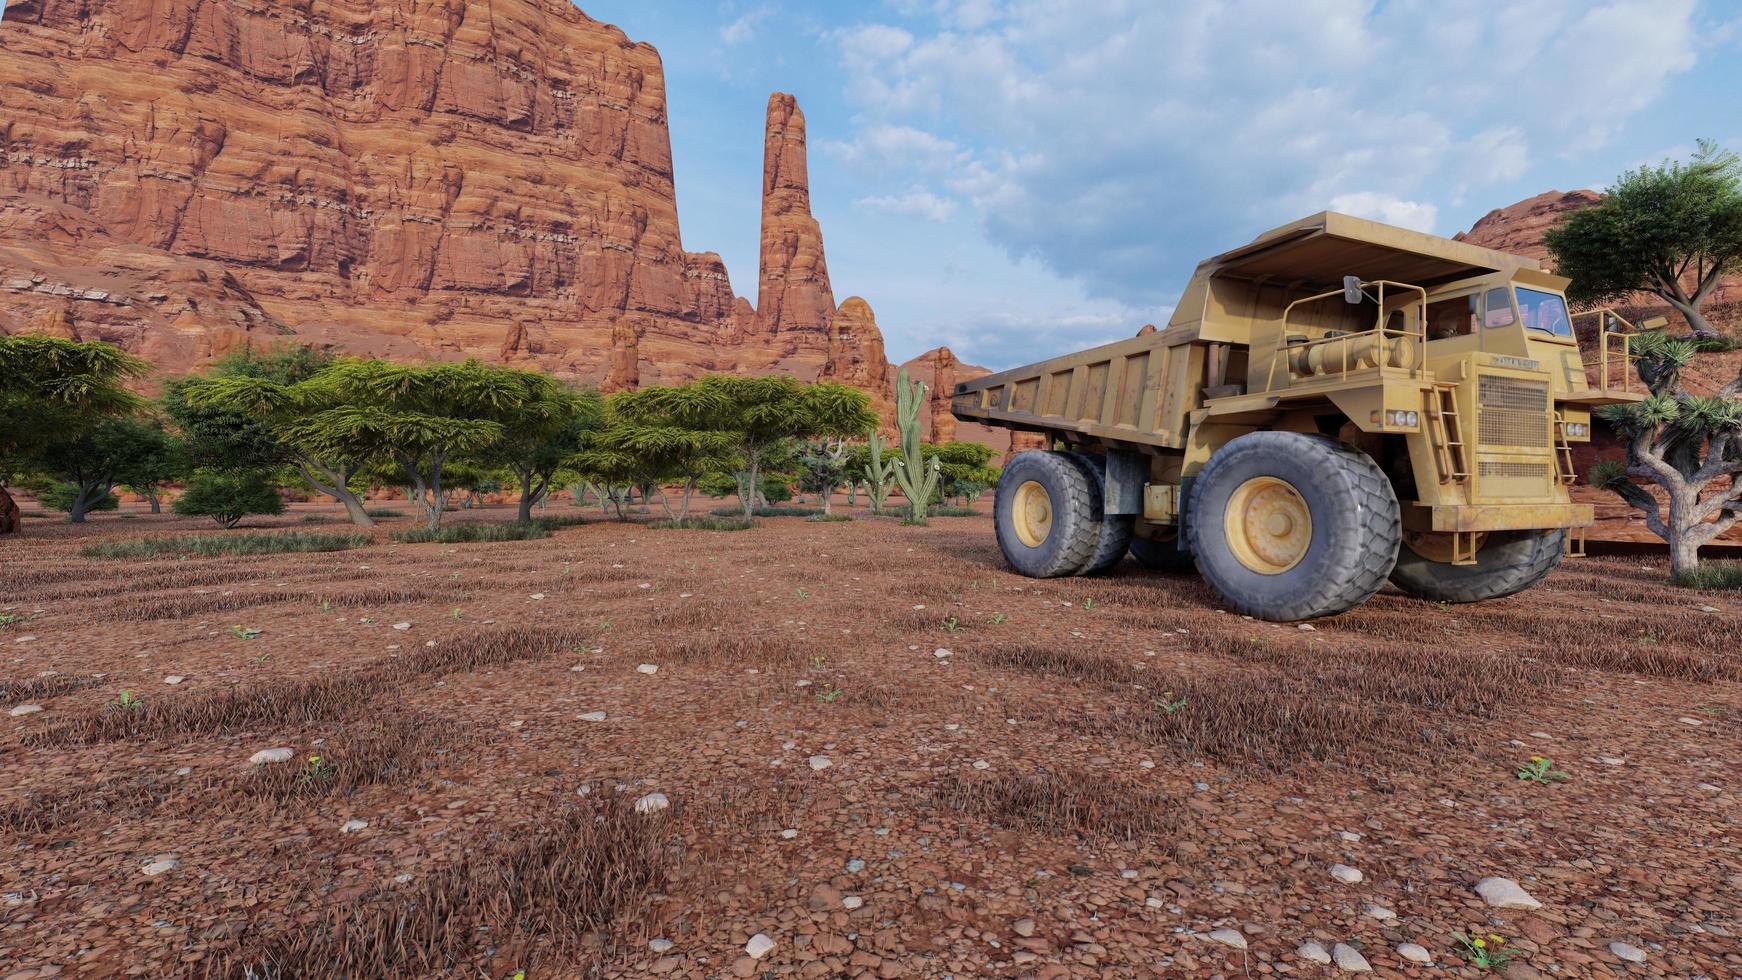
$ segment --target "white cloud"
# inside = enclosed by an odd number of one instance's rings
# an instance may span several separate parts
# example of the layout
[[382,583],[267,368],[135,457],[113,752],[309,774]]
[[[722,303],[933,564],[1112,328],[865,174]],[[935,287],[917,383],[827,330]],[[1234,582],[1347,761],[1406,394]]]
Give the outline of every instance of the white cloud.
[[722,27],[718,32],[722,41],[729,46],[741,44],[752,39],[758,24],[773,14],[772,8],[765,6],[748,11]]
[[923,190],[957,197],[977,211],[989,238],[1013,257],[1036,257],[1051,271],[1082,281],[1090,293],[1139,306],[1156,304],[1179,286],[1192,261],[1328,205],[1416,228],[1434,229],[1444,204],[1524,177],[1539,158],[1578,158],[1614,139],[1627,120],[1660,98],[1672,77],[1693,67],[1700,49],[1693,0],[1294,0],[1069,0],[1011,0],[998,7],[966,0],[897,0],[919,19],[892,24],[864,24],[833,34],[864,134],[832,150],[877,177],[879,196]]
[[1403,200],[1386,194],[1371,192],[1358,192],[1334,197],[1329,203],[1330,210],[1419,231],[1434,232],[1437,220],[1437,207],[1431,203]]
[[958,205],[955,201],[924,190],[914,190],[901,194],[859,198],[854,204],[861,207],[915,217],[934,222],[946,222],[954,213]]

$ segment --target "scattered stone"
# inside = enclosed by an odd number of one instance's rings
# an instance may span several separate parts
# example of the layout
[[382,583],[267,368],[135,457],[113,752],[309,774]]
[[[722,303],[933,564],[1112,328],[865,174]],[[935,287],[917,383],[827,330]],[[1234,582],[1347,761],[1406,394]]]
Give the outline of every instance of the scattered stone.
[[1342,831],[1338,833],[1339,839],[1349,843],[1358,842],[1363,839],[1363,835],[1354,832]]
[[1642,949],[1624,942],[1616,941],[1610,943],[1608,948],[1613,955],[1626,962],[1637,964],[1645,963],[1647,955]]
[[43,706],[35,704],[22,704],[11,709],[9,713],[11,717],[20,717],[44,711]]
[[808,764],[813,771],[821,771],[830,768],[833,764],[831,760],[824,756],[819,755],[808,758]]
[[745,953],[754,959],[758,960],[774,949],[776,945],[775,941],[763,933],[757,933],[746,943]]
[[866,866],[866,862],[861,859],[850,859],[846,866],[847,873],[857,873],[864,870]]
[[1405,960],[1420,964],[1432,964],[1432,954],[1423,946],[1413,943],[1404,943],[1397,946],[1397,952]]
[[368,827],[369,825],[367,821],[360,819],[350,819],[340,826],[340,833],[349,834],[359,832]]
[[1316,627],[1309,623],[1302,623],[1297,625],[1297,629],[1303,631],[1316,631]]
[[952,651],[946,648],[938,648],[934,650],[933,654],[935,658],[942,659],[952,656]]
[[638,673],[648,675],[652,675],[657,673],[659,669],[657,664],[643,663],[636,668]]
[[1364,874],[1358,869],[1342,864],[1333,864],[1330,869],[1331,876],[1339,882],[1346,884],[1358,884],[1364,882]]
[[174,869],[179,866],[179,860],[171,856],[161,856],[143,865],[142,872],[149,877],[158,876]]
[[649,941],[649,947],[653,952],[660,953],[664,953],[669,951],[674,948],[675,944],[670,940],[663,938],[657,938]]
[[843,908],[850,910],[856,910],[860,908],[864,905],[864,899],[858,896],[845,896],[841,902]]
[[1325,950],[1322,945],[1314,941],[1302,943],[1296,950],[1296,955],[1303,959],[1316,964],[1327,965],[1332,962],[1331,954]]
[[1722,792],[1722,788],[1715,784],[1704,782],[1696,784],[1696,788],[1706,792],[1717,793]]
[[1379,921],[1392,921],[1397,918],[1396,913],[1390,909],[1375,903],[1365,903],[1363,907],[1364,914]]
[[634,805],[635,812],[643,814],[650,814],[665,810],[670,804],[668,797],[661,793],[656,792],[645,795],[637,800]]
[[393,625],[392,628],[398,631],[406,631],[412,628],[412,624],[409,622],[401,622]]
[[175,775],[182,776],[189,775],[194,770],[189,766],[185,766],[179,767],[175,770]]
[[1541,903],[1528,894],[1518,883],[1510,879],[1501,877],[1489,877],[1481,880],[1475,885],[1475,890],[1485,903],[1494,908],[1535,910],[1542,908]]
[[163,683],[170,685],[179,685],[185,681],[186,677],[182,675],[169,675],[163,678]]
[[1608,756],[1600,756],[1596,758],[1599,763],[1610,766],[1619,766],[1625,763],[1625,759]]
[[1018,920],[1011,925],[1013,930],[1019,937],[1028,938],[1034,936],[1037,930],[1037,926],[1035,922],[1032,918],[1025,917]]
[[607,714],[603,711],[593,711],[580,714],[576,717],[580,720],[591,722],[604,722],[607,718]]
[[1695,727],[1699,727],[1704,723],[1700,720],[1684,716],[1678,718],[1677,721],[1685,725]]
[[541,600],[545,598],[545,593],[534,593],[529,595],[529,599],[534,600]]
[[1220,928],[1207,934],[1206,939],[1237,949],[1244,950],[1249,947],[1245,937],[1240,931],[1230,928]]
[[841,892],[826,882],[818,884],[812,891],[807,902],[809,908],[813,911],[824,911],[840,904],[843,897]]
[[294,749],[286,747],[259,750],[249,758],[250,764],[255,765],[277,764],[287,762],[294,758],[296,754]]
[[789,828],[781,831],[780,836],[784,839],[790,840],[794,839],[798,836],[799,832],[797,829]]
[[990,768],[990,763],[985,760],[977,760],[972,764],[972,768],[979,770],[986,770]]
[[25,635],[18,637],[13,641],[17,644],[21,644],[35,641],[39,638],[34,635]]
[[1371,972],[1371,966],[1363,955],[1356,949],[1346,944],[1338,943],[1333,948],[1332,954],[1335,964],[1341,969],[1348,972]]

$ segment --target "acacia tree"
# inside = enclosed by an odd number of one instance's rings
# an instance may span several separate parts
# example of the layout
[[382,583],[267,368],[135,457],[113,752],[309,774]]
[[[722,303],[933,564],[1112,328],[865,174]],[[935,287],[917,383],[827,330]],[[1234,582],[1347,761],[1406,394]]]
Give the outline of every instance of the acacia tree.
[[521,490],[517,516],[519,523],[531,523],[533,505],[549,492],[558,473],[584,446],[588,437],[603,425],[604,409],[598,394],[554,382],[548,385],[534,384],[528,386],[528,400],[514,407],[499,438],[484,450],[481,456],[511,471]]
[[146,498],[152,514],[161,514],[161,492],[163,485],[188,475],[186,445],[180,438],[154,423],[148,441],[140,447],[125,475],[123,488]]
[[802,383],[788,376],[746,377],[711,375],[689,384],[660,389],[649,400],[649,407],[680,426],[691,429],[731,432],[743,467],[736,473],[746,519],[754,516],[755,489],[759,487],[763,465],[768,456],[792,440],[830,436],[847,437],[878,424],[865,392],[834,382]]
[[[146,364],[111,344],[28,335],[0,337],[0,432],[0,460],[28,464],[39,450],[87,430],[104,420],[131,414],[139,409],[141,400],[126,389],[125,383],[146,373]],[[19,531],[19,510],[4,486],[0,484],[0,535]]]
[[[1598,411],[1629,439],[1627,462],[1604,461],[1593,467],[1588,477],[1593,486],[1609,489],[1643,514],[1648,527],[1670,546],[1672,574],[1680,581],[1697,569],[1699,548],[1742,521],[1742,371],[1712,397],[1691,396],[1679,384],[1679,373],[1699,349],[1698,343],[1647,333],[1636,336],[1633,351],[1639,355],[1638,372],[1652,393],[1644,402],[1607,406]],[[1644,479],[1664,489],[1666,505],[1630,478]]]
[[1692,161],[1640,168],[1619,177],[1598,204],[1576,211],[1561,225],[1544,236],[1559,273],[1573,280],[1567,294],[1572,301],[1592,305],[1613,301],[1639,291],[1659,296],[1681,313],[1698,336],[1716,335],[1701,308],[1723,276],[1742,268],[1742,158],[1703,139]]
[[76,427],[55,437],[37,450],[34,457],[37,465],[46,473],[68,484],[72,490],[67,509],[70,523],[84,523],[89,512],[106,499],[117,485],[136,481],[142,468],[150,464],[168,438],[161,428],[129,416],[102,417],[87,425]]
[[687,518],[695,490],[708,473],[732,466],[738,438],[733,432],[688,425],[668,408],[671,402],[682,398],[668,386],[650,386],[642,389],[618,392],[607,399],[607,426],[591,438],[575,461],[585,470],[642,487],[670,480],[680,483],[683,489],[680,506],[674,514],[668,500],[663,502],[668,516],[681,521]]

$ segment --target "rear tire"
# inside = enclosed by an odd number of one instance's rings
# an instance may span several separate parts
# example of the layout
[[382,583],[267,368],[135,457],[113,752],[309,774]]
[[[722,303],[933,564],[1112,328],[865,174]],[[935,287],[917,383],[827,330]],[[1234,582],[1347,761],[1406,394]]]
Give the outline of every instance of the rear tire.
[[1564,553],[1566,532],[1563,528],[1545,531],[1490,532],[1478,550],[1475,565],[1455,565],[1424,556],[1405,543],[1400,549],[1397,562],[1390,575],[1392,583],[1408,594],[1432,601],[1455,603],[1475,602],[1512,595],[1537,583],[1558,565]]
[[1167,538],[1132,538],[1129,547],[1130,553],[1142,566],[1150,570],[1167,573],[1187,572],[1195,569],[1195,563],[1190,551],[1179,547],[1177,533]]
[[1369,456],[1345,444],[1324,437],[1290,432],[1256,432],[1234,439],[1217,451],[1194,479],[1185,521],[1191,550],[1204,577],[1237,611],[1267,620],[1294,621],[1340,613],[1361,604],[1379,590],[1396,563],[1401,536],[1399,503],[1385,474]]
[[995,497],[994,520],[998,543],[1009,564],[1021,574],[1038,579],[1076,574],[1094,554],[1100,538],[1101,510],[1090,476],[1069,454],[1049,451],[1028,451],[1018,454],[1001,473]]
[[1104,514],[1106,458],[1078,452],[1063,453],[1076,462],[1090,480],[1094,512],[1099,518],[1098,538],[1094,552],[1084,566],[1074,574],[1081,576],[1098,574],[1114,567],[1122,560],[1132,539],[1134,515],[1108,515]]

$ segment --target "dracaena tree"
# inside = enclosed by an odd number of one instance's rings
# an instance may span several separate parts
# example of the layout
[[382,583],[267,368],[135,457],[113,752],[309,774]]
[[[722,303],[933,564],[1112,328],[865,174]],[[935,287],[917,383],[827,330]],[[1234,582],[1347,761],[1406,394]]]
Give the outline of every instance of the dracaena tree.
[[[15,468],[35,468],[41,465],[40,453],[70,439],[86,437],[111,420],[135,414],[143,401],[127,389],[126,383],[145,374],[146,364],[111,344],[28,335],[0,337],[0,449],[0,473]],[[15,533],[19,527],[17,506],[4,486],[0,486],[0,534]]]
[[[1649,333],[1634,338],[1638,372],[1652,393],[1644,402],[1609,406],[1598,410],[1628,439],[1627,462],[1601,461],[1588,475],[1592,486],[1611,490],[1643,514],[1648,527],[1670,546],[1672,574],[1681,581],[1698,567],[1699,549],[1742,520],[1742,373],[1709,397],[1689,394],[1680,384],[1679,373],[1699,350],[1698,342]],[[1661,488],[1665,499],[1661,501],[1634,479],[1646,481]]]
[[1559,273],[1572,279],[1568,294],[1573,301],[1592,305],[1618,300],[1638,291],[1657,295],[1682,314],[1699,337],[1716,335],[1703,313],[1704,304],[1723,277],[1742,268],[1742,158],[1704,139],[1691,161],[1641,167],[1618,178],[1598,204],[1579,210],[1544,237]]

